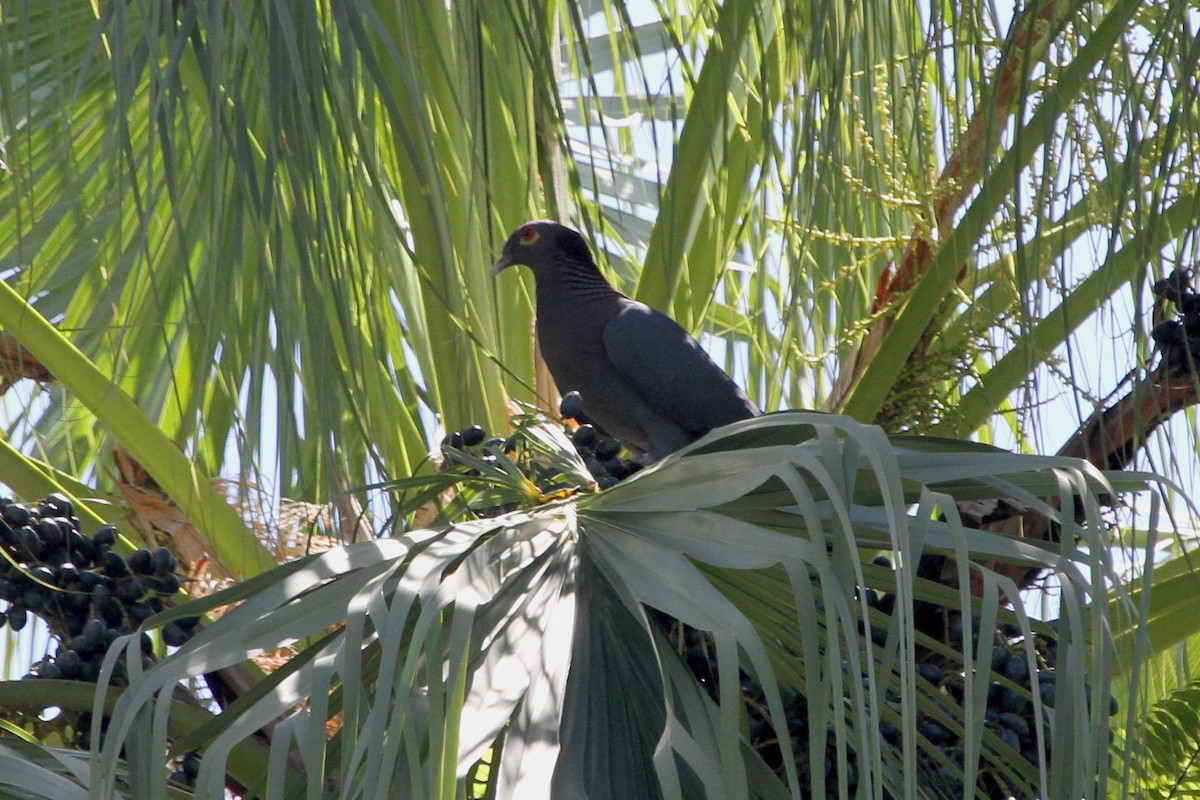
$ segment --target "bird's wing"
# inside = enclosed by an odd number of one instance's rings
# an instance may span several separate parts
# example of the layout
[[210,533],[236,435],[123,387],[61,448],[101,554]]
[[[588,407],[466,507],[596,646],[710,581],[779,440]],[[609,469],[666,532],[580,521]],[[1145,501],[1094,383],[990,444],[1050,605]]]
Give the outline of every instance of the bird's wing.
[[627,300],[604,328],[603,341],[607,357],[615,370],[653,407],[680,427],[695,436],[700,436],[713,428],[755,415],[757,410],[736,385],[684,329],[667,316],[637,301]]

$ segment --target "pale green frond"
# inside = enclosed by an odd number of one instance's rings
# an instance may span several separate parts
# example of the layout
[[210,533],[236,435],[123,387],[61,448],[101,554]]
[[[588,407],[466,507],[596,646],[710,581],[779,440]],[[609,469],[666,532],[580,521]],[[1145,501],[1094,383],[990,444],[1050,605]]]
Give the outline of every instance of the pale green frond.
[[[852,751],[859,785],[917,797],[940,797],[932,765],[954,766],[918,732],[918,715],[935,715],[962,737],[967,759],[956,774],[970,786],[986,775],[1054,797],[1095,794],[1107,769],[1107,701],[1113,654],[1111,623],[1097,594],[1113,576],[1098,538],[1096,501],[1108,482],[1078,461],[1026,457],[954,442],[887,440],[881,431],[844,417],[793,413],[748,421],[706,438],[610,490],[479,521],[336,548],[170,613],[193,614],[226,602],[233,607],[167,659],[144,670],[130,660],[130,687],[117,697],[99,761],[98,797],[112,797],[120,747],[153,753],[168,746],[171,688],[188,676],[230,666],[260,652],[295,644],[301,651],[256,692],[230,707],[185,744],[205,751],[196,794],[215,797],[223,784],[226,755],[268,722],[280,718],[260,778],[263,796],[321,796],[335,774],[339,796],[460,796],[490,751],[490,797],[560,797],[586,790],[591,797],[782,797],[803,787],[819,796],[853,796],[844,772]],[[1035,764],[1013,753],[983,722],[993,648],[983,640],[960,653],[913,630],[913,601],[930,602],[977,617],[982,631],[1004,622],[1032,634],[1052,629],[1004,606],[1017,587],[990,565],[1005,563],[1039,567],[1058,577],[1062,616],[1054,629],[1060,669],[1091,681],[1059,682],[1052,727],[1054,760]],[[775,775],[744,741],[743,686],[723,679],[711,698],[696,687],[658,621],[664,615],[710,637],[719,675],[745,674],[760,687],[767,720],[786,720],[785,698],[805,697],[810,717],[806,739],[781,738],[782,767]],[[1010,497],[1038,503],[1070,533],[1058,547],[964,527],[948,490],[976,497]],[[913,652],[931,646],[961,666],[962,704],[915,676]],[[926,552],[953,556],[962,582],[957,590],[916,578],[913,570]],[[823,752],[834,747],[843,778],[799,768],[801,752]],[[865,586],[896,594],[893,615],[883,615],[866,604]],[[880,550],[892,554],[896,570],[869,563]],[[165,791],[165,776],[150,772],[146,791]],[[1080,503],[1085,525],[1056,512]],[[1042,696],[1024,689],[1040,720]],[[898,731],[897,746],[882,735],[884,722]],[[863,635],[873,625],[884,625],[883,639]],[[106,657],[106,676],[123,646]],[[332,739],[325,721],[338,718]]]

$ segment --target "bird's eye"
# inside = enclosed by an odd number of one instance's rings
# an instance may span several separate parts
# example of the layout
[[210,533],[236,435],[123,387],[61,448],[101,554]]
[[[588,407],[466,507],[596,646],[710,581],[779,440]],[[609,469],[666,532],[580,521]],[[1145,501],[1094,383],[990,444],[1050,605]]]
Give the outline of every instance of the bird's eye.
[[520,241],[522,245],[530,245],[538,239],[539,235],[532,227],[527,227],[521,230]]

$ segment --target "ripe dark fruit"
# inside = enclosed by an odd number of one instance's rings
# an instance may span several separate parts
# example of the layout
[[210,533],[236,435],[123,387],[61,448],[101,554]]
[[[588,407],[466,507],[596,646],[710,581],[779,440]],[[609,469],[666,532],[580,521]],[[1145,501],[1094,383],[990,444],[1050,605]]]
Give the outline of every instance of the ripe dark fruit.
[[68,536],[67,547],[71,561],[78,566],[85,567],[90,566],[95,554],[95,548],[91,540],[78,530],[72,530]]
[[486,430],[481,426],[476,424],[463,429],[461,433],[462,441],[463,445],[467,447],[473,447],[482,443],[486,437]]
[[36,529],[45,547],[52,548],[63,545],[66,540],[63,530],[56,518],[43,518],[37,521]]
[[21,528],[16,531],[16,535],[23,557],[34,560],[39,560],[42,552],[42,543],[38,533],[32,528],[27,526]]
[[599,438],[598,433],[593,425],[586,424],[578,427],[575,431],[572,438],[575,445],[580,448],[589,449],[595,446]]
[[49,510],[54,516],[69,517],[75,514],[75,510],[72,501],[61,493],[51,493],[43,500],[41,504],[43,508]]
[[935,664],[929,663],[919,663],[916,668],[917,674],[925,680],[935,685],[940,684],[942,679],[942,669]]
[[131,578],[119,586],[117,590],[117,597],[127,602],[135,602],[141,599],[146,590],[144,585],[140,579],[136,578]]
[[1029,675],[1028,663],[1022,654],[1012,653],[1007,658],[1004,671],[1005,676],[1014,682],[1021,683],[1027,680]]
[[1177,320],[1169,319],[1158,323],[1151,331],[1151,338],[1161,347],[1167,347],[1176,344],[1181,343],[1183,339],[1183,332],[1180,324]]
[[149,604],[144,602],[134,602],[127,609],[130,619],[134,625],[139,625],[155,613]]
[[121,578],[129,575],[129,567],[124,558],[114,551],[108,551],[101,557],[101,562],[104,572],[108,575],[114,578]]
[[69,561],[61,564],[53,572],[57,573],[53,582],[54,583],[65,588],[75,586],[79,580],[79,570],[77,566]]
[[177,575],[173,573],[168,573],[155,579],[155,583],[154,590],[161,594],[172,594],[180,590],[180,581]]
[[93,544],[98,546],[103,545],[111,547],[114,545],[118,529],[112,525],[105,525],[98,528],[92,538]]
[[38,581],[46,584],[55,585],[55,575],[53,570],[45,566],[32,567],[30,571],[31,576]]
[[181,765],[183,773],[189,781],[194,781],[198,774],[200,766],[200,758],[195,754],[190,754],[184,758]]
[[564,419],[578,420],[583,414],[583,405],[582,398],[579,392],[575,391],[571,391],[563,396],[560,405],[560,416]]
[[84,624],[82,636],[89,645],[96,646],[103,643],[107,630],[103,621],[93,617]]
[[103,597],[97,603],[97,612],[108,627],[115,628],[119,627],[124,620],[124,616],[121,603],[112,597]]
[[25,526],[30,522],[31,516],[30,512],[21,505],[11,504],[4,507],[2,514],[0,514],[5,522],[11,527],[18,528]]
[[34,587],[28,587],[23,590],[19,599],[21,604],[26,608],[36,613],[44,607],[46,598],[42,591]]
[[74,679],[80,674],[80,669],[83,662],[79,654],[70,650],[61,653],[56,661],[60,669],[62,677],[69,680]]
[[172,622],[164,626],[161,633],[164,643],[168,645],[177,647],[183,645],[191,636],[176,622]]
[[148,575],[154,572],[152,557],[149,551],[144,548],[139,548],[128,557],[128,567],[136,574]]
[[615,458],[619,453],[621,449],[621,443],[614,439],[608,438],[600,441],[596,446],[596,454],[597,458],[603,461]]
[[174,571],[177,565],[177,560],[171,551],[165,547],[158,547],[151,556],[152,566],[152,571],[156,574],[161,574]]
[[20,606],[10,606],[7,612],[7,621],[10,628],[14,631],[19,631],[25,627],[28,618],[26,609]]

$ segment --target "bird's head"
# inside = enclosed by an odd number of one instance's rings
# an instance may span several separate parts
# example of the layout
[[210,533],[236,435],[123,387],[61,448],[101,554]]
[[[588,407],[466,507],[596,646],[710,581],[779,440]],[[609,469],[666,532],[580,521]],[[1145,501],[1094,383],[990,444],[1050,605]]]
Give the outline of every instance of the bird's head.
[[562,263],[564,259],[590,264],[592,260],[587,245],[579,233],[554,221],[540,220],[525,223],[517,228],[506,240],[499,258],[489,272],[493,276],[510,266],[523,264],[531,268],[535,274],[548,267]]

